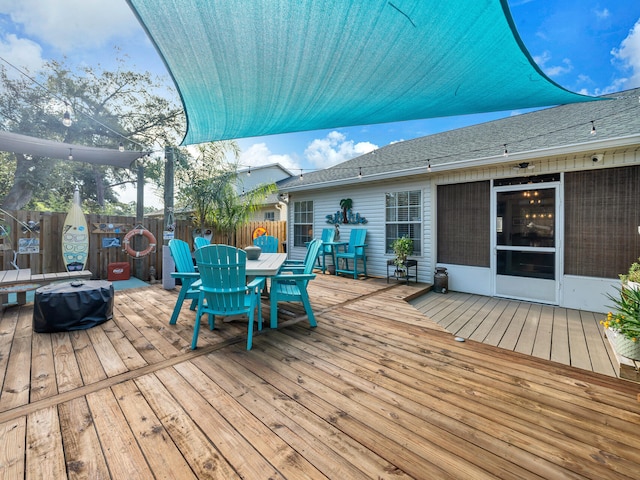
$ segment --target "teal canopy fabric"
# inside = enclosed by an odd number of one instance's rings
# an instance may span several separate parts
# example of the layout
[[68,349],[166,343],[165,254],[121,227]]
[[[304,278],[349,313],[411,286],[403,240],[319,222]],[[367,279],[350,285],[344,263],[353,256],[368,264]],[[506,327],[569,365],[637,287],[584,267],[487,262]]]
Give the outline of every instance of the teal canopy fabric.
[[546,77],[534,63],[518,36],[505,0],[277,0],[127,0],[157,47],[175,81],[187,113],[188,125],[183,144],[292,132],[563,104],[591,99],[565,90]]

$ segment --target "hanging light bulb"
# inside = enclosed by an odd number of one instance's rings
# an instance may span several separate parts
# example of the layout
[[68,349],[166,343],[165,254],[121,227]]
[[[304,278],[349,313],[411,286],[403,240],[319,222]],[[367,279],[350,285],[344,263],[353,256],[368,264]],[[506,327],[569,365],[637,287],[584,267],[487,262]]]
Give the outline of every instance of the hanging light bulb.
[[301,168],[300,172],[300,176],[299,177],[301,181],[303,178],[303,171]]
[[590,134],[592,135],[596,135],[596,130],[594,122],[595,121],[591,121],[592,126],[591,129]]
[[72,125],[72,121],[70,113],[68,109],[64,112],[63,116],[62,123],[65,127],[69,127]]
[[430,160],[428,160],[427,172],[431,172],[431,167]]
[[69,148],[69,151],[68,160],[73,160],[72,148]]
[[251,176],[251,167],[249,167],[247,172],[247,176]]
[[503,156],[506,157],[508,156],[507,144],[504,144],[504,149]]
[[361,179],[362,179],[362,169],[363,168],[359,167],[359,171],[358,178]]
[[120,142],[119,145],[119,150],[120,152],[124,152],[125,148],[124,150],[124,146],[123,142]]

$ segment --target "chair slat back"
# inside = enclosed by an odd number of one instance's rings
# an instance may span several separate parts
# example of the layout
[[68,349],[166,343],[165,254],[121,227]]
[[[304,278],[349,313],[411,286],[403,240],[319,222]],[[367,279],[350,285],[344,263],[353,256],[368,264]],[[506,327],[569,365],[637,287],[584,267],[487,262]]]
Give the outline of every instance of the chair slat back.
[[259,246],[262,250],[262,252],[267,253],[277,253],[278,251],[279,242],[278,238],[272,236],[264,235],[262,236],[256,237],[253,241],[254,246]]
[[318,239],[314,239],[309,243],[305,261],[303,273],[308,274],[312,273],[317,258],[320,252],[321,248],[323,244],[322,240]]
[[202,248],[202,247],[210,244],[210,240],[209,240],[204,237],[195,237],[194,240],[194,245],[195,249]]
[[195,254],[202,285],[202,289],[207,303],[207,307],[220,313],[237,311],[244,308],[244,300],[246,289],[246,251],[230,246],[213,244],[205,246],[196,250]]
[[365,229],[352,229],[350,233],[350,237],[347,249],[347,252],[360,256],[364,255],[364,247],[358,247],[358,245],[364,245],[366,240],[367,230]]
[[[333,242],[335,237],[335,229],[333,228],[326,228],[322,230],[322,232],[321,239],[323,243]],[[329,253],[332,251],[330,246],[324,246],[322,251]]]
[[175,264],[177,272],[186,273],[195,272],[195,269],[190,247],[188,243],[182,240],[176,239],[172,239],[169,243],[170,252]]

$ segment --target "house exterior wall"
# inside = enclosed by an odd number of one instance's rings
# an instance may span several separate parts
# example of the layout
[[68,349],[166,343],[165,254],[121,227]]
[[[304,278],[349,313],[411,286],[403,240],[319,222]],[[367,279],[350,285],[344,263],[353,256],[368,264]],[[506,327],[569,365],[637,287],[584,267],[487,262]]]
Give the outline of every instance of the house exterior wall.
[[368,223],[353,225],[340,224],[340,241],[348,241],[351,228],[363,228],[367,230],[367,273],[372,276],[386,277],[386,260],[394,259],[394,255],[385,253],[385,194],[389,192],[411,190],[420,190],[422,194],[422,238],[423,250],[421,254],[408,257],[418,260],[418,282],[431,282],[433,277],[432,258],[432,240],[431,235],[432,203],[431,187],[426,176],[408,180],[364,185],[356,182],[343,188],[301,192],[290,195],[289,200],[288,236],[289,240],[288,251],[291,259],[303,260],[307,249],[293,246],[294,230],[293,214],[295,201],[314,200],[313,238],[320,238],[323,228],[334,228],[333,224],[326,223],[326,215],[331,215],[340,210],[340,199],[349,198],[353,201],[352,212],[366,218]]
[[[579,171],[627,166],[640,164],[640,156],[637,146],[610,152],[585,152],[580,154],[529,160],[535,167],[535,172],[531,175],[539,175],[549,173]],[[580,309],[605,313],[609,308],[606,293],[613,293],[619,285],[619,279],[566,275],[561,273],[559,305],[568,308]],[[453,290],[490,296],[494,294],[494,277],[491,268],[485,268],[457,265],[437,264],[447,268],[449,275],[449,288]],[[438,175],[434,180],[434,186],[439,185],[521,176],[520,172],[513,170],[513,162],[490,167],[446,172]],[[599,155],[600,161],[596,162],[592,160],[595,154]],[[640,188],[638,194],[638,204],[640,210]],[[564,241],[560,235],[557,241]],[[561,217],[560,224],[565,220]],[[614,241],[611,248],[615,248]]]
[[[294,192],[289,195],[288,238],[293,240],[293,205],[295,201],[310,200],[314,202],[314,217],[313,221],[314,237],[319,239],[322,229],[332,225],[326,223],[325,216],[340,210],[340,198],[351,198],[353,202],[353,212],[365,217],[368,223],[354,227],[367,229],[367,259],[368,275],[386,278],[386,262],[394,256],[385,252],[385,193],[389,192],[420,189],[422,193],[423,220],[422,229],[423,250],[420,255],[409,257],[418,260],[418,281],[432,283],[436,265],[446,267],[449,275],[449,288],[453,290],[490,296],[495,295],[495,277],[492,268],[458,265],[436,264],[437,254],[436,250],[437,186],[454,183],[462,183],[522,176],[522,171],[514,170],[514,161],[506,157],[503,163],[475,168],[468,166],[464,168],[438,171],[436,167],[429,173],[414,175],[409,178],[374,183],[355,180],[351,184],[344,186]],[[620,167],[640,164],[640,147],[634,145],[612,151],[585,152],[577,154],[527,159],[535,168],[531,175]],[[606,293],[611,292],[620,284],[617,278],[610,279],[569,275],[564,275],[560,270],[559,295],[559,306],[601,312],[608,311]],[[291,258],[302,260],[306,252],[304,247],[294,247],[291,240],[287,248]],[[351,225],[340,225],[340,240],[348,240]],[[558,241],[562,242],[563,229],[559,234]],[[597,153],[599,162],[592,160]],[[559,218],[559,225],[563,224],[564,218]],[[640,188],[638,202],[640,210]],[[560,189],[565,185],[561,182]]]

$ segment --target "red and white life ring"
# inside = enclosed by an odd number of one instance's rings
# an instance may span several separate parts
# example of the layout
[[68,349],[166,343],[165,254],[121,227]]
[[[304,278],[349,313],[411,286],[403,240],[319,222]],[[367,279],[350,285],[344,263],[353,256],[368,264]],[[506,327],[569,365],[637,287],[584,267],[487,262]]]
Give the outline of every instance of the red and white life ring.
[[[136,258],[143,257],[153,252],[156,246],[156,240],[153,234],[149,230],[142,228],[138,228],[129,231],[125,236],[123,240],[123,250],[129,255]],[[130,242],[134,235],[139,235],[143,236],[147,238],[149,242],[147,248],[140,251],[136,251],[131,247]]]

